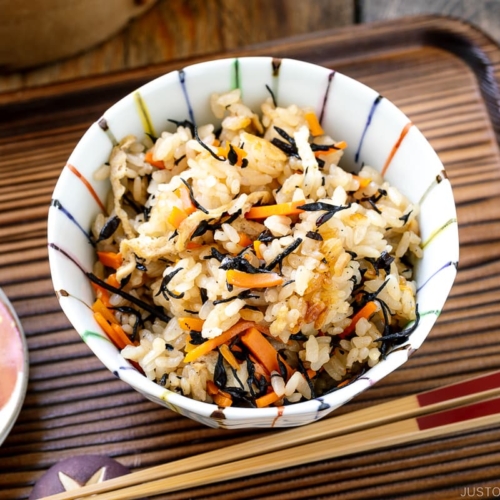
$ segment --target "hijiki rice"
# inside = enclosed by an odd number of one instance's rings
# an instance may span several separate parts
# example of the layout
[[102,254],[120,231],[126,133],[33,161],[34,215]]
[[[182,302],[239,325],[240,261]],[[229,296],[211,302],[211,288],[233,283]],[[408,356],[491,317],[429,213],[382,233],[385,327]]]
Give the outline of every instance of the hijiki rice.
[[277,107],[272,95],[262,103],[259,116],[243,104],[239,89],[211,97],[211,107],[220,127],[210,123],[196,128],[190,121],[176,122],[158,138],[126,136],[113,150],[108,162],[95,173],[96,180],[110,179],[111,187],[107,201],[107,213],[97,215],[92,228],[98,257],[91,276],[96,293],[94,317],[125,356],[150,379],[182,395],[221,406],[267,407],[290,404],[314,398],[345,385],[376,364],[407,338],[419,320],[413,276],[414,261],[422,256],[417,218],[419,209],[368,165],[354,175],[337,166],[347,145],[326,135],[313,111],[293,105],[286,108]]

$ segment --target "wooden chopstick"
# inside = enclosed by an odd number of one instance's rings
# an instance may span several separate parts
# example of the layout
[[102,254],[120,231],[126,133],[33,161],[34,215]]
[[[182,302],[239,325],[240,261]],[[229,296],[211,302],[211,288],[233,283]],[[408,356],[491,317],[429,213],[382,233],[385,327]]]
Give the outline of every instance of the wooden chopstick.
[[163,493],[167,493],[209,484],[282,469],[337,457],[444,435],[500,423],[500,397],[455,408],[360,431],[354,433],[327,439],[320,442],[314,442],[208,468],[190,472],[94,496],[92,500],[131,500]]
[[72,500],[98,494],[92,500],[116,500],[137,498],[235,478],[369,450],[474,428],[500,422],[500,398],[490,399],[500,394],[500,370],[485,375],[364,409],[337,417],[322,420],[304,427],[292,429],[228,447],[223,450],[216,450],[141,471],[76,490],[51,496],[47,500]]

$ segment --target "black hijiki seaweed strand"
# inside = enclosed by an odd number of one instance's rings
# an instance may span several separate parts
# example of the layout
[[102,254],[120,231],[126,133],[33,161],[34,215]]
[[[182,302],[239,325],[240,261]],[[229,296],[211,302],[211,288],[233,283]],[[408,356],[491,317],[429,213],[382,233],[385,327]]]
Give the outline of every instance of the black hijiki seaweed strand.
[[167,300],[169,300],[169,296],[175,299],[180,299],[184,297],[184,292],[177,294],[168,289],[168,285],[175,275],[184,269],[180,267],[163,277],[160,287],[158,291],[155,296],[161,295]]
[[271,96],[274,107],[276,108],[278,107],[276,97],[275,99],[275,95],[271,88],[266,84],[265,86],[270,95]]
[[271,272],[277,265],[281,269],[282,261],[290,254],[297,249],[302,242],[302,238],[298,238],[287,247],[266,266],[265,270]]
[[97,239],[94,243],[98,243],[111,237],[115,233],[119,226],[121,221],[118,216],[114,216],[106,221],[101,230]]
[[408,220],[413,211],[414,210],[410,210],[407,214],[402,215],[402,216],[398,218],[403,222],[403,226],[407,224],[408,222]]
[[111,285],[110,285],[96,276],[92,273],[83,271],[89,280],[103,288],[122,297],[130,302],[147,311],[153,316],[165,322],[169,322],[171,318],[160,311],[155,306],[148,304],[140,299],[131,295],[126,292]]
[[118,312],[135,316],[135,321],[133,326],[133,330],[131,335],[127,334],[131,341],[134,342],[137,340],[138,332],[138,326],[144,326],[144,322],[140,313],[140,312],[133,308],[128,306],[120,306],[118,307],[111,307],[110,309],[118,311]]
[[201,140],[198,134],[197,128],[195,126],[194,129],[194,137],[199,144],[207,151],[208,151],[213,158],[217,160],[222,162],[226,161],[227,158],[223,156],[219,156],[207,145]]
[[319,216],[316,222],[316,227],[318,228],[329,220],[338,212],[342,210],[349,209],[351,206],[351,202],[347,205],[334,205],[329,203],[323,202],[312,202],[314,203],[309,203],[296,207],[305,211],[325,211],[325,213]]
[[207,209],[205,209],[202,205],[198,203],[194,196],[193,190],[191,186],[186,180],[181,177],[180,179],[187,188],[188,190],[190,199],[193,204],[196,208],[200,210],[204,213],[207,214],[209,213]]
[[267,268],[255,267],[242,255],[233,256],[225,256],[221,262],[220,269],[225,270],[236,270],[250,274],[256,274],[267,273],[271,271]]
[[147,272],[147,267],[144,265],[145,259],[140,257],[135,254],[134,255],[136,263],[136,269],[143,272]]
[[230,302],[236,299],[244,299],[242,300],[255,298],[256,299],[261,297],[252,292],[253,291],[249,289],[243,291],[238,294],[224,299],[220,299],[213,301],[213,304],[216,305]]
[[180,121],[173,119],[168,119],[166,120],[174,124],[178,127],[182,127],[187,128],[190,130],[192,136],[195,137],[196,129],[195,125],[190,121],[186,119],[187,120]]
[[[189,240],[193,240],[195,237],[202,236],[208,231],[214,232],[221,228],[222,224],[232,224],[241,214],[241,210],[237,210],[236,212],[230,215],[226,213],[223,214],[219,217],[210,220],[215,221],[211,224],[209,220],[202,220],[192,234]],[[222,218],[228,216],[227,220],[222,220]]]

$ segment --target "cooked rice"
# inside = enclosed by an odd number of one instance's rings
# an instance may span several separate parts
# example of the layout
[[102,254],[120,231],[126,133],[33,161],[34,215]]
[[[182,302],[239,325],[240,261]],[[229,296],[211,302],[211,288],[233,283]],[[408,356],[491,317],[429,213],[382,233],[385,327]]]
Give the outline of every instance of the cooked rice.
[[[114,271],[97,261],[93,272],[103,280],[114,272],[122,290],[148,304],[161,308],[171,319],[167,323],[131,303],[116,292],[109,297],[114,316],[135,343],[121,350],[124,357],[138,363],[147,377],[169,389],[201,401],[212,402],[221,394],[228,398],[226,404],[253,406],[262,395],[274,390],[276,406],[310,399],[347,383],[381,360],[395,343],[378,339],[402,330],[417,317],[412,262],[422,254],[417,218],[419,209],[385,181],[376,170],[365,165],[356,176],[337,166],[342,156],[341,144],[324,135],[312,137],[305,109],[275,107],[270,97],[263,103],[261,118],[242,103],[238,89],[211,98],[214,116],[222,120],[222,129],[218,133],[212,123],[196,129],[200,142],[194,138],[194,127],[186,121],[173,132],[164,132],[154,143],[128,135],[114,148],[108,163],[95,173],[97,179],[110,178],[112,188],[107,203],[108,215],[98,215],[92,228],[98,251],[120,252],[124,262]],[[291,369],[264,374],[260,378],[249,373],[254,358],[237,335],[228,344],[237,368],[233,368],[217,347],[187,364],[183,358],[198,343],[216,338],[241,321],[253,321]],[[282,278],[281,285],[250,289],[227,285],[227,271],[217,257],[243,256],[249,264],[260,271],[300,239],[298,246],[270,270]],[[311,208],[296,215],[275,213],[262,220],[244,217],[252,207],[295,202]],[[173,224],[172,207],[186,211],[187,182],[198,205],[180,224]],[[344,334],[354,315],[370,299],[378,305],[376,314],[358,320],[351,334]],[[201,334],[183,329],[178,319],[188,317],[203,320]],[[110,237],[98,240],[105,223],[118,216],[120,225]],[[315,154],[311,144],[340,145]],[[325,207],[338,207],[330,219]],[[148,150],[152,152],[152,166],[145,158]],[[310,203],[324,203],[315,211]],[[403,330],[400,341],[408,337]],[[217,390],[209,390],[212,381]]]

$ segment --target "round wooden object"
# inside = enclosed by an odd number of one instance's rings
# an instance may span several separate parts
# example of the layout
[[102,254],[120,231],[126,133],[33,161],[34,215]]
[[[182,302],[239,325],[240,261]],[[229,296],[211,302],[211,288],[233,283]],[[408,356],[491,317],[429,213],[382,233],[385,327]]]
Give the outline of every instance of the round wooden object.
[[143,12],[154,4],[156,0],[74,0],[31,0],[27,3],[16,0],[0,0],[0,69],[4,71],[36,66],[64,58],[85,50],[105,40],[125,26],[129,20]]

